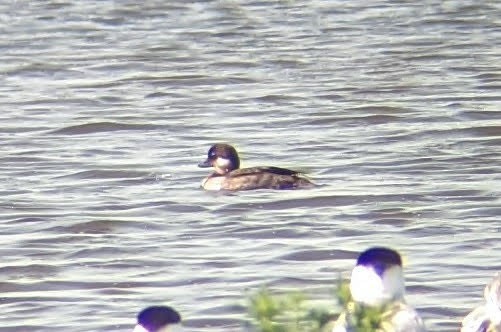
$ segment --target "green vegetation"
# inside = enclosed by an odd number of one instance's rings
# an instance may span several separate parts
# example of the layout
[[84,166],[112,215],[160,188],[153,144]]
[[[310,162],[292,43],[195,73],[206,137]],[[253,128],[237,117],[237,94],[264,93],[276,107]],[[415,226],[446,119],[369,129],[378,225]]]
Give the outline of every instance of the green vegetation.
[[[262,288],[250,297],[249,304],[249,311],[252,318],[252,322],[257,332],[322,332],[331,331],[334,319],[337,315],[324,308],[313,308],[308,306],[308,302],[306,296],[300,292],[291,292],[280,294],[272,294],[267,288]],[[354,303],[352,300],[348,282],[343,282],[340,280],[335,292],[335,296],[338,302],[344,309],[341,318],[346,321],[346,325],[350,327],[350,332],[366,332],[375,331],[381,328],[384,313],[387,308],[383,307],[369,307]]]
[[292,292],[280,295],[272,295],[268,289],[263,288],[250,298],[250,312],[254,322],[257,331],[262,332],[320,332],[325,324],[331,320],[332,316],[325,310],[317,308],[307,308],[305,296],[299,292]]
[[382,327],[382,322],[383,312],[382,308],[378,307],[369,307],[356,304],[352,302],[349,305],[346,311],[346,317],[347,325],[351,327],[351,331],[356,332],[371,332],[380,330]]

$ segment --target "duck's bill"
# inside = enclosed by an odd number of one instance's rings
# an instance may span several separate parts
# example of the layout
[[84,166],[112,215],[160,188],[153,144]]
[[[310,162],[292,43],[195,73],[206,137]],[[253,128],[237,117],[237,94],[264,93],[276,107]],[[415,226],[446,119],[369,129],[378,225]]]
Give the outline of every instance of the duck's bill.
[[198,166],[199,167],[203,168],[212,167],[212,164],[210,160],[208,159],[204,161],[199,163]]

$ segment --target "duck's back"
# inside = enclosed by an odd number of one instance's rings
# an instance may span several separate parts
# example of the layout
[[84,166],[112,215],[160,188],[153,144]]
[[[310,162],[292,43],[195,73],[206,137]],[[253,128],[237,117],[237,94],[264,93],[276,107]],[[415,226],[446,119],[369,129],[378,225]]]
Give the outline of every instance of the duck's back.
[[291,189],[308,187],[312,187],[313,185],[307,178],[302,177],[300,173],[292,170],[276,167],[253,167],[249,168],[244,168],[235,170],[227,174],[225,181],[223,181],[221,189],[226,190],[246,190],[263,188],[264,189]]

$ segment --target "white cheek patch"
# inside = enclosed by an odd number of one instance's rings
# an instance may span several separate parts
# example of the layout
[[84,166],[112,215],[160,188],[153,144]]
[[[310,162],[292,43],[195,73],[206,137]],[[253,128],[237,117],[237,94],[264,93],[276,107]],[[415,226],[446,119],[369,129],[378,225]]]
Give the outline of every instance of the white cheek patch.
[[134,329],[133,332],[149,332],[149,331],[145,329],[142,325],[138,324],[137,324]]
[[353,299],[358,302],[373,306],[380,305],[393,300],[403,298],[404,292],[404,284],[402,270],[401,266],[394,266],[386,270],[381,278],[372,267],[360,265],[353,268],[350,285],[350,288]]
[[362,265],[358,265],[353,269],[351,277],[350,288],[351,293],[354,301],[370,305],[376,305],[380,300],[383,293],[383,284],[381,279],[373,269]]
[[222,157],[218,157],[215,162],[216,167],[223,169],[227,169],[230,165],[230,160]]

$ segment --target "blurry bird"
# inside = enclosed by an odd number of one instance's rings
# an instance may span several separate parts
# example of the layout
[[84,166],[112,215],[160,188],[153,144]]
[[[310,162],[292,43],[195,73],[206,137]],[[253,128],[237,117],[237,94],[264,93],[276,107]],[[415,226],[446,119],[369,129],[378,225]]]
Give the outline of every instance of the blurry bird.
[[463,319],[462,324],[461,332],[501,332],[501,272],[498,272],[490,282],[485,287],[484,292],[485,304],[482,305],[476,308]]
[[375,325],[368,328],[372,331],[413,332],[426,331],[423,322],[416,311],[410,306],[406,304],[404,298],[405,288],[401,257],[397,252],[391,249],[380,247],[373,247],[360,254],[351,275],[350,288],[352,299],[345,310],[339,317],[335,323],[332,332],[347,332],[356,331],[361,319],[365,319],[369,317],[358,317],[367,313],[373,313],[377,310],[379,319]]

